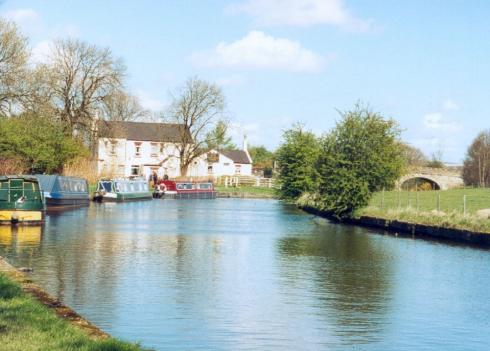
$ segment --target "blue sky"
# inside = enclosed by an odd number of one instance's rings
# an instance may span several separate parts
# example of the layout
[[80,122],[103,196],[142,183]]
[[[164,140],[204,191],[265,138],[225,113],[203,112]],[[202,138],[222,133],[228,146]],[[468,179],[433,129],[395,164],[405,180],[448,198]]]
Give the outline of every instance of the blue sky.
[[69,36],[111,48],[115,56],[123,59],[128,69],[127,86],[146,107],[157,110],[165,107],[170,100],[169,92],[181,85],[187,78],[195,75],[221,85],[227,98],[227,109],[233,125],[232,132],[238,144],[245,132],[252,143],[274,148],[279,144],[282,131],[298,120],[319,135],[333,127],[338,117],[337,110],[348,110],[358,100],[368,104],[375,110],[398,121],[403,129],[403,139],[429,154],[441,150],[445,161],[458,163],[463,160],[467,147],[479,131],[490,128],[490,39],[490,2],[485,0],[461,1],[457,0],[405,1],[322,0],[134,1],[51,1],[6,0],[0,7],[0,15],[16,21],[30,40],[31,47],[36,57],[44,56],[52,40]]

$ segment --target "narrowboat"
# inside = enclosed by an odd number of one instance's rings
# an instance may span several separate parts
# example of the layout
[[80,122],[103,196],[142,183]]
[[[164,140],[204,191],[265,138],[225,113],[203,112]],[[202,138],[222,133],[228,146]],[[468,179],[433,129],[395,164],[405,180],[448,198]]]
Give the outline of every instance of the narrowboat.
[[98,181],[96,191],[92,200],[102,202],[108,201],[117,202],[152,199],[152,193],[149,189],[148,183],[145,179],[139,178],[132,179],[109,179],[107,180],[103,179]]
[[165,181],[160,181],[158,185],[155,189],[153,195],[156,198],[185,199],[216,199],[216,192],[214,188],[213,183],[209,182],[178,182],[167,180],[163,180]]
[[44,222],[45,210],[45,202],[37,178],[32,176],[0,176],[0,224],[38,224]]
[[88,183],[85,179],[77,177],[53,175],[36,175],[43,193],[46,205],[48,210],[57,208],[70,207],[87,206],[90,202],[90,197]]

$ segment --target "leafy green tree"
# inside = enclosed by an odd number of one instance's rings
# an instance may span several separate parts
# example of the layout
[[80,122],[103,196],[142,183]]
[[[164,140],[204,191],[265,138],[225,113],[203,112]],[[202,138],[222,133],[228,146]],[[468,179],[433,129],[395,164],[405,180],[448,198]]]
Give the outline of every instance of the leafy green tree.
[[274,153],[268,150],[263,146],[250,146],[248,149],[250,155],[253,161],[253,164],[255,168],[263,169],[265,177],[272,177],[272,172],[274,160]]
[[222,120],[219,120],[213,129],[207,133],[206,138],[207,149],[232,150],[236,149],[236,145],[233,144],[231,137],[227,135],[228,130],[228,126],[226,122]]
[[61,172],[64,164],[74,158],[88,156],[88,151],[79,140],[73,138],[65,133],[66,130],[62,124],[46,117],[33,114],[24,114],[18,117],[6,118],[0,119],[0,158],[6,159],[21,160],[28,171],[34,173],[45,173]]
[[309,192],[313,192],[316,190],[317,178],[317,170],[315,166],[319,157],[320,149],[320,145],[316,136],[311,132],[307,131],[300,125],[295,125],[292,129],[286,130],[283,134],[283,142],[277,151],[276,155],[276,159],[278,163],[278,180],[280,184],[279,194],[282,198],[292,200],[296,199],[304,193]]
[[333,131],[323,138],[321,155],[318,162],[319,178],[319,194],[322,208],[340,218],[351,216],[355,210],[367,205],[372,192],[378,191],[384,188],[391,188],[400,175],[404,164],[403,150],[399,141],[400,131],[396,122],[390,119],[385,119],[379,114],[374,112],[358,103],[353,110],[341,113],[342,118]]

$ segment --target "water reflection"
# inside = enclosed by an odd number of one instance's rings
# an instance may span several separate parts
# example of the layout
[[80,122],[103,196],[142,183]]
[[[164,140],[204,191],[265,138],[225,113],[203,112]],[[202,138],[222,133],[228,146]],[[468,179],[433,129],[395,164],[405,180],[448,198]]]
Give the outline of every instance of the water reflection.
[[[301,287],[316,295],[323,308],[324,315],[331,324],[331,332],[340,338],[341,342],[351,344],[378,341],[386,325],[386,315],[389,310],[392,292],[392,257],[385,247],[376,243],[376,236],[365,235],[365,230],[354,227],[334,225],[320,219],[314,219],[315,225],[310,236],[288,236],[278,240],[278,250],[285,263],[282,267],[281,273],[285,275],[284,288]],[[304,275],[306,266],[313,274]]]
[[0,226],[0,247],[6,248],[5,249],[4,255],[10,255],[14,254],[17,256],[22,257],[25,266],[31,266],[33,256],[37,256],[39,253],[41,241],[44,229],[44,225],[37,225],[35,226]]
[[486,268],[490,262],[490,253],[420,241],[370,234],[364,229],[332,224],[275,201],[222,199],[211,201],[160,201],[116,204],[94,204],[86,208],[48,215],[44,227],[0,228],[0,254],[17,266],[30,266],[34,268],[33,278],[50,292],[113,335],[159,350],[201,349],[206,350],[332,350],[436,349],[444,345],[440,340],[451,342],[453,346],[471,345],[474,350],[484,350],[490,339],[485,333],[490,322],[490,308],[483,302],[489,299],[490,272]]

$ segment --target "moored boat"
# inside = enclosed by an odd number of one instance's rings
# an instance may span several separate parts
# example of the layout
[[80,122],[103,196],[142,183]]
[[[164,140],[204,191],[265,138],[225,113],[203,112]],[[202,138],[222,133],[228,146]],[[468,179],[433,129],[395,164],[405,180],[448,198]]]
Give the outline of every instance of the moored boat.
[[38,178],[31,176],[0,176],[0,224],[36,224],[44,222],[45,208],[44,198],[40,188]]
[[185,199],[216,199],[216,192],[214,188],[213,183],[209,182],[177,182],[168,180],[164,180],[159,182],[158,186],[155,189],[153,195],[156,198]]
[[152,199],[152,193],[149,189],[149,186],[147,181],[141,178],[136,178],[132,179],[102,179],[98,181],[96,191],[93,197],[94,201],[108,201],[117,202]]
[[70,207],[87,206],[90,202],[90,196],[88,187],[88,183],[85,179],[77,177],[54,175],[36,175],[35,177],[39,180],[40,186],[44,196],[46,205],[48,209]]

